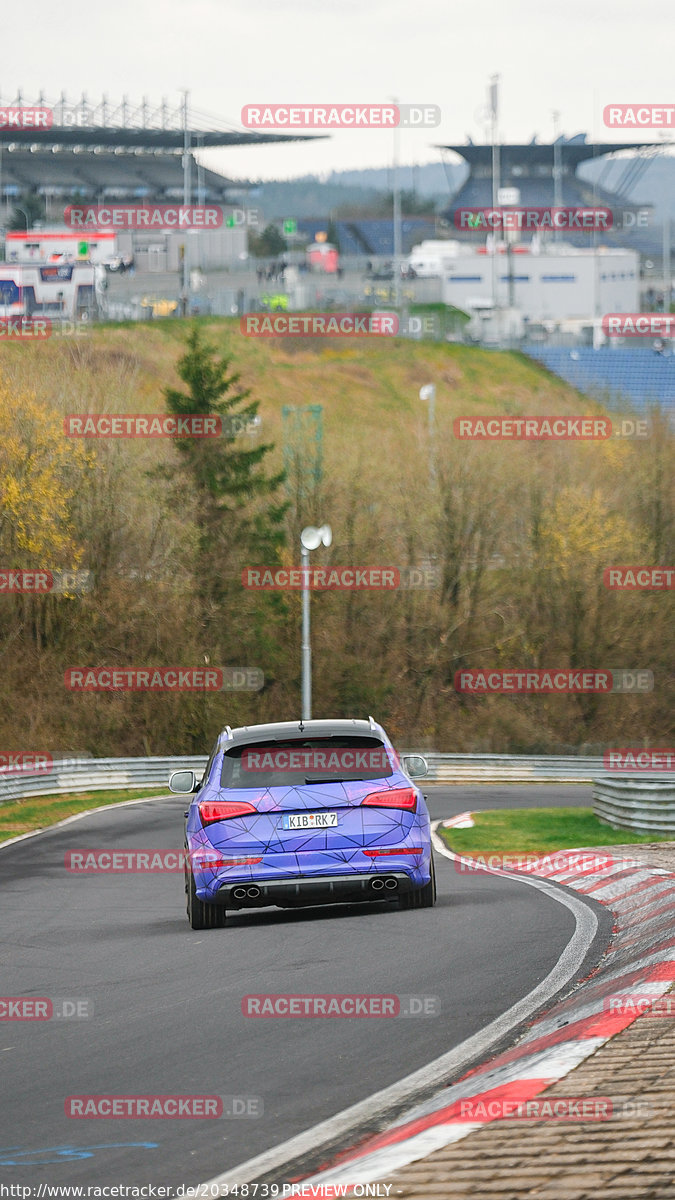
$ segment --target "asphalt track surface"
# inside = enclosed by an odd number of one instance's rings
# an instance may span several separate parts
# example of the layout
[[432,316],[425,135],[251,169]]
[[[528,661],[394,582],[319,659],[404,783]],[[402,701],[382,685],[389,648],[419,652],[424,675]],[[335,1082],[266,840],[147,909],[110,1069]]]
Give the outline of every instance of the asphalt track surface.
[[[175,797],[99,812],[0,851],[1,996],[88,998],[94,1008],[90,1020],[1,1021],[0,1033],[0,1185],[193,1185],[246,1161],[415,1070],[477,1032],[535,987],[551,970],[574,931],[573,915],[549,896],[506,878],[457,873],[450,862],[436,855],[438,899],[435,909],[403,912],[388,903],[294,911],[269,909],[232,916],[224,930],[192,932],[185,917],[181,874],[74,875],[64,870],[65,851],[86,848],[181,848],[185,798]],[[376,993],[438,997],[440,1010],[434,1018],[252,1019],[241,1014],[242,997],[250,993]],[[66,1096],[99,1095],[220,1095],[261,1098],[263,1115],[220,1119],[72,1119],[63,1112]],[[468,808],[590,805],[589,786],[432,786],[426,788],[432,818],[448,817]],[[592,950],[596,961],[607,943],[604,933]]]

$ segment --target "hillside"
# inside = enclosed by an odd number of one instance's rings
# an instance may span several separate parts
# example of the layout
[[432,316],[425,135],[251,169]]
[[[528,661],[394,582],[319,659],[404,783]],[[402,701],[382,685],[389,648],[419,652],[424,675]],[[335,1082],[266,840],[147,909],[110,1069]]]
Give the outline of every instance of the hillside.
[[[664,425],[645,441],[469,444],[453,438],[452,420],[464,415],[591,413],[596,407],[520,355],[396,339],[249,339],[240,335],[237,322],[206,319],[198,323],[219,354],[229,354],[262,419],[261,434],[240,438],[243,444],[274,443],[267,470],[288,468],[285,564],[299,563],[298,533],[304,524],[332,524],[333,546],[316,552],[313,563],[436,565],[441,586],[417,591],[316,593],[313,597],[314,715],[376,715],[400,741],[450,750],[526,752],[581,745],[668,744],[670,716],[667,592],[610,592],[602,585],[602,570],[613,563],[673,561],[672,440]],[[204,564],[197,553],[198,501],[176,448],[167,440],[64,439],[61,420],[66,412],[163,412],[163,388],[177,386],[176,364],[184,350],[186,323],[175,321],[95,329],[89,337],[1,347],[0,360],[2,561],[9,567],[76,566],[93,571],[93,590],[80,597],[3,596],[0,611],[2,655],[0,731],[3,746],[103,754],[199,752],[222,724],[295,716],[299,710],[299,595],[252,594],[241,587],[240,569],[255,559],[223,527],[210,569],[222,572],[222,601],[205,612],[198,601]],[[261,667],[267,680],[262,692],[223,695],[73,694],[63,688],[63,671],[71,665],[196,665]],[[458,669],[515,666],[649,668],[655,673],[655,690],[644,695],[478,696],[458,695],[452,682]],[[305,470],[317,444],[286,427],[287,453],[284,459],[282,407],[321,404],[323,475],[318,482]],[[431,444],[420,385],[436,383],[435,436]],[[43,505],[51,550],[30,530]],[[22,503],[5,484],[21,479]],[[32,455],[43,459],[43,472],[27,469]]]

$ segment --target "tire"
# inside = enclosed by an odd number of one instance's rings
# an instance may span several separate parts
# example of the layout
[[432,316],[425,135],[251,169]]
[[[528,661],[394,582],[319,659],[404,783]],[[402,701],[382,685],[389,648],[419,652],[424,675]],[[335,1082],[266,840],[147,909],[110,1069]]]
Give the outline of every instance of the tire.
[[224,906],[206,903],[197,898],[194,877],[190,870],[187,879],[187,914],[190,926],[194,930],[200,930],[218,928],[224,928],[226,921],[226,910]]
[[400,909],[413,909],[433,907],[436,900],[436,891],[435,868],[432,854],[430,865],[430,879],[428,884],[407,893],[402,894],[399,901]]

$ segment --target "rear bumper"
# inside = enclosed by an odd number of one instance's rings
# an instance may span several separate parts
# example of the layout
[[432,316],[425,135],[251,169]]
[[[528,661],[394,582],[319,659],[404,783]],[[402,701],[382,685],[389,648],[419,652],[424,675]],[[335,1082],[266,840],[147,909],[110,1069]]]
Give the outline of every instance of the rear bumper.
[[335,903],[395,900],[398,896],[411,890],[414,885],[409,875],[402,870],[386,872],[340,875],[305,876],[293,878],[222,883],[216,892],[205,891],[204,900],[232,909],[253,908],[274,905],[281,907],[295,907]]

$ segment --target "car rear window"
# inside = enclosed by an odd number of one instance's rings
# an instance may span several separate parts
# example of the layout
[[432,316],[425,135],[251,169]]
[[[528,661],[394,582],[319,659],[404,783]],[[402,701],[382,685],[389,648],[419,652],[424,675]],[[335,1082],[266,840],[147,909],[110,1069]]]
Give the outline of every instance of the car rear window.
[[221,774],[221,788],[252,788],[303,785],[308,782],[355,781],[388,778],[393,774],[391,754],[379,739],[359,736],[335,736],[337,737],[305,738],[238,744],[224,753]]

